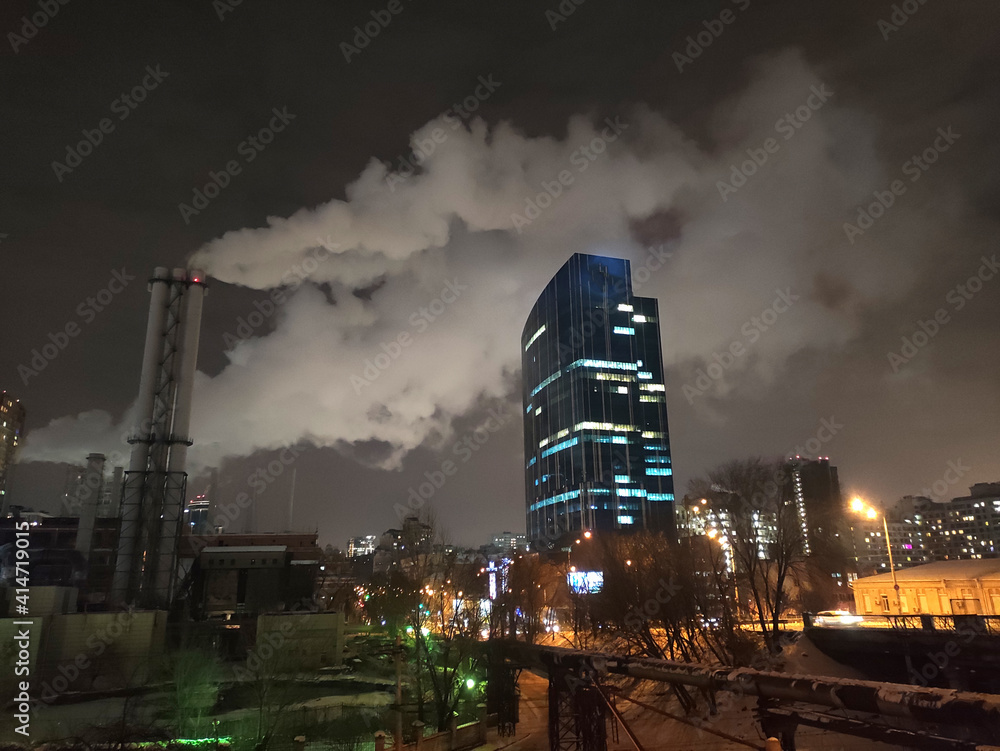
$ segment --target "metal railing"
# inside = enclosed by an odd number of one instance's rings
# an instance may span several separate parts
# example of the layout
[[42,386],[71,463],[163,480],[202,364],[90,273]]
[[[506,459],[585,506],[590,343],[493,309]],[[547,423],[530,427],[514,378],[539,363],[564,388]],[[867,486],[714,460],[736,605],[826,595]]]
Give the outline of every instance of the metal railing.
[[819,616],[815,614],[803,613],[803,624],[805,628],[834,628],[838,629],[867,628],[893,629],[906,631],[973,632],[983,635],[1000,636],[1000,616],[968,614],[937,615],[933,614],[878,614],[844,617]]

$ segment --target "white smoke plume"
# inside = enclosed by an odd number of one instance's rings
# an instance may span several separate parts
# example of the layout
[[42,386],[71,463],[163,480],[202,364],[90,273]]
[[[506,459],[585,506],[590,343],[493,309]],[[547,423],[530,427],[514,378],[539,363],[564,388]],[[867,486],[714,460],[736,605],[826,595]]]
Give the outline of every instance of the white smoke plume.
[[[836,89],[786,141],[774,125],[827,83],[792,52],[760,63],[748,88],[716,110],[709,137],[696,143],[660,114],[638,106],[605,119],[580,115],[569,120],[564,137],[527,137],[510,123],[454,128],[445,119],[429,122],[412,136],[413,146],[446,135],[416,174],[403,176],[374,159],[347,189],[346,198],[224,235],[199,249],[190,261],[220,282],[265,290],[279,288],[303,268],[312,273],[277,308],[273,333],[242,339],[228,354],[230,364],[214,377],[198,374],[190,460],[203,467],[225,458],[305,441],[353,453],[367,463],[394,469],[413,448],[446,440],[454,420],[484,400],[518,394],[519,335],[527,313],[543,286],[574,251],[630,257],[639,295],[659,298],[670,399],[680,399],[682,383],[740,336],[742,326],[771,305],[780,289],[799,298],[722,379],[722,393],[767,383],[797,351],[838,346],[854,337],[867,302],[905,293],[914,259],[924,248],[928,219],[902,202],[875,242],[907,247],[907,258],[849,246],[842,227],[890,171],[873,158],[877,125],[842,106]],[[75,460],[128,430],[105,415],[85,413],[32,432],[25,448],[25,460]],[[770,137],[780,146],[737,190],[722,197],[718,185]]]

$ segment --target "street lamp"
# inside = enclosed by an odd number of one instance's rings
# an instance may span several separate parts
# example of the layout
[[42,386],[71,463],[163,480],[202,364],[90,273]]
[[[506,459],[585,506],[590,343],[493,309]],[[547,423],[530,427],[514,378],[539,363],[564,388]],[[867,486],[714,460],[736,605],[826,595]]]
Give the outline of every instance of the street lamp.
[[[882,517],[890,567],[895,595],[896,605],[898,614],[901,615],[901,604],[899,594],[900,588],[897,581],[886,517],[883,512]],[[879,514],[878,510],[867,505],[860,497],[856,497],[852,499],[850,506],[852,512],[861,515],[870,520],[878,518]]]

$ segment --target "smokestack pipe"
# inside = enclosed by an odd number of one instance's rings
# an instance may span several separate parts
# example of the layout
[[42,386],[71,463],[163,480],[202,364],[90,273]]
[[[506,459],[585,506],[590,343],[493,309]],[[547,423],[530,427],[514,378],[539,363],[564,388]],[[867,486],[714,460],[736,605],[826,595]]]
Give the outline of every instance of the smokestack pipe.
[[93,453],[87,456],[87,466],[83,475],[80,492],[81,505],[76,540],[75,549],[82,554],[89,561],[96,515],[103,489],[105,456],[99,453]]
[[[185,471],[187,450],[190,442],[190,423],[192,407],[192,395],[197,362],[205,284],[204,274],[199,269],[186,272],[181,268],[174,271],[175,279],[187,279],[187,285],[182,302],[180,345],[174,361],[174,378],[176,386],[173,410],[173,423],[170,431],[173,442],[171,446],[167,469],[172,483],[177,484]],[[176,540],[183,515],[184,497],[178,492],[175,497],[165,498],[165,503],[170,503],[172,508],[163,508],[161,537],[171,548],[161,551],[157,565],[157,591],[167,593],[169,600],[172,596],[171,588],[176,568]]]
[[138,537],[135,531],[140,523],[142,502],[146,483],[145,474],[148,464],[153,421],[154,400],[163,348],[169,302],[170,280],[168,268],[157,266],[148,287],[151,295],[137,405],[136,420],[133,436],[139,440],[133,444],[128,468],[129,474],[123,485],[120,515],[121,521],[116,566],[112,585],[113,597],[124,605],[135,566],[135,545]]

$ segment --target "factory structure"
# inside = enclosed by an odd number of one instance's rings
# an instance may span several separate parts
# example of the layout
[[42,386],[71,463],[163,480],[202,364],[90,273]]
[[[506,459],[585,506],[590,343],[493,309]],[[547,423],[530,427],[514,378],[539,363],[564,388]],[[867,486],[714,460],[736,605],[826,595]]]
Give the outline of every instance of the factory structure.
[[[201,271],[158,267],[149,280],[150,301],[134,421],[127,440],[132,448],[125,467],[101,453],[91,453],[84,464],[68,468],[58,512],[51,514],[8,503],[0,520],[0,572],[8,597],[0,605],[0,638],[9,642],[16,630],[16,604],[12,599],[17,573],[17,537],[29,528],[30,588],[32,624],[31,674],[42,682],[58,680],[61,668],[83,652],[93,656],[73,684],[78,691],[105,685],[125,685],[153,659],[190,631],[228,657],[243,655],[261,633],[280,628],[282,634],[309,620],[309,628],[297,628],[293,653],[318,664],[334,664],[340,659],[343,615],[338,612],[316,613],[315,592],[321,556],[316,534],[232,534],[214,511],[219,482],[214,469],[206,493],[188,497],[186,458],[191,439],[192,399],[206,281]],[[7,477],[23,432],[24,408],[4,392],[0,417],[0,484]],[[115,634],[114,648],[97,660],[89,647],[107,634]],[[0,678],[0,694],[13,690],[8,676]]]
[[187,475],[185,468],[190,438],[191,399],[197,359],[203,301],[206,289],[204,275],[199,272],[157,267],[149,284],[151,296],[134,431],[129,439],[132,451],[123,482],[118,550],[111,595],[112,603],[123,606],[132,605],[148,608],[169,608],[177,581],[177,545],[183,519]]

